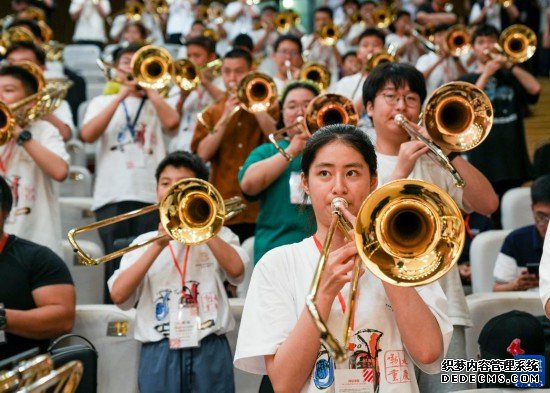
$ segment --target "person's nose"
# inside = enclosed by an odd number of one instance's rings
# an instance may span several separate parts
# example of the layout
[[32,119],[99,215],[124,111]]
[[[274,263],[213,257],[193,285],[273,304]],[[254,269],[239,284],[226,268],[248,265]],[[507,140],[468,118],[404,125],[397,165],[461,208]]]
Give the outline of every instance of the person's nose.
[[332,194],[335,196],[342,196],[347,194],[347,188],[345,176],[342,174],[336,174],[335,178],[334,176],[334,181],[332,189]]
[[403,96],[399,96],[395,105],[396,110],[400,112],[401,113],[405,111],[406,107],[405,101],[405,97]]

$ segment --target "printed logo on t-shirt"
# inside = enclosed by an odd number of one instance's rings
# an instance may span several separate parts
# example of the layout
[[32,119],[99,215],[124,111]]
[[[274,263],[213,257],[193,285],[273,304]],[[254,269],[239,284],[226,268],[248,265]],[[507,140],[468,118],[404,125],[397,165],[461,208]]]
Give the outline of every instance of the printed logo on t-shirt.
[[356,332],[353,336],[351,342],[351,349],[353,352],[349,359],[349,369],[365,369],[365,377],[367,382],[372,382],[374,386],[374,392],[378,392],[380,383],[380,368],[378,355],[382,351],[379,346],[380,340],[383,335],[383,332],[373,329],[363,329]]
[[149,138],[149,144],[147,144],[146,135],[147,137],[147,124],[144,122],[138,122],[135,127],[135,136],[128,125],[121,125],[117,133],[116,144],[110,147],[111,151],[117,150],[121,152],[127,152],[133,153],[132,149],[127,149],[130,145],[134,145],[143,154],[152,155],[154,152],[154,148],[158,142],[155,133],[150,133]]
[[334,360],[330,356],[323,344],[321,346],[315,365],[312,376],[314,384],[317,389],[323,390],[328,388],[333,385],[334,381]]
[[406,383],[410,383],[410,377],[408,363],[406,359],[404,350],[389,350],[384,352],[384,365],[386,381],[391,384]]

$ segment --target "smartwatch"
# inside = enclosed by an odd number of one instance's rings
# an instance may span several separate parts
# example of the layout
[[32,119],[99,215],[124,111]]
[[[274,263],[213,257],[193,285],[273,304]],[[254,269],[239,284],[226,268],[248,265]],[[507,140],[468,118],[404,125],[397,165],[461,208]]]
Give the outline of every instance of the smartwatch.
[[16,141],[16,144],[20,146],[21,146],[26,142],[32,139],[32,133],[28,130],[23,130],[20,134]]

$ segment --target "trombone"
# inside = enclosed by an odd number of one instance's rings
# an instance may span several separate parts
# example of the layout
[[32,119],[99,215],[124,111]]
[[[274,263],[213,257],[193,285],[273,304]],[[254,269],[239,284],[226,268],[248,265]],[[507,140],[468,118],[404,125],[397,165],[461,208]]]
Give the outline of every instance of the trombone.
[[474,85],[466,82],[450,82],[440,87],[433,92],[426,104],[422,121],[432,140],[425,137],[414,129],[402,114],[397,114],[394,119],[396,123],[406,131],[412,138],[417,139],[426,144],[430,150],[430,157],[451,174],[457,187],[465,187],[465,182],[440,147],[456,152],[464,152],[472,149],[484,141],[489,133],[493,123],[493,108],[490,100],[485,93]]
[[455,25],[448,28],[447,35],[445,41],[450,55],[454,57],[458,57],[463,55],[468,52],[471,48],[470,37],[468,30],[465,25]]
[[380,6],[373,10],[372,15],[373,25],[380,29],[386,29],[395,21],[396,17],[396,9],[393,7],[388,7]]
[[351,322],[354,316],[361,262],[379,279],[396,286],[411,287],[428,284],[440,278],[448,272],[459,259],[464,243],[464,224],[460,210],[454,201],[445,191],[434,185],[420,180],[396,180],[381,187],[369,195],[360,207],[354,229],[355,241],[360,259],[356,259],[350,284],[348,304],[344,320],[344,332],[342,341],[337,340],[319,314],[316,304],[317,295],[333,236],[339,227],[349,239],[350,225],[343,217],[342,208],[348,206],[344,198],[333,198],[332,205],[333,216],[319,260],[310,291],[306,299],[306,304],[321,334],[321,340],[329,353],[337,361],[345,360],[347,352],[345,348],[353,332]]
[[302,80],[308,80],[316,84],[320,91],[323,92],[327,90],[330,84],[331,78],[331,73],[328,68],[321,64],[317,63],[310,62],[303,66],[300,72],[299,79]]
[[[523,63],[531,58],[536,51],[537,39],[535,32],[527,26],[519,24],[515,24],[505,29],[500,35],[498,44],[495,44],[494,49],[498,53],[502,54],[507,57],[508,60],[515,64]],[[492,58],[494,58],[494,52],[489,50],[485,53]]]
[[206,70],[211,70],[215,72],[221,68],[222,61],[219,59],[214,60],[199,68],[189,59],[179,59],[174,62],[173,82],[184,91],[190,91],[196,89],[201,82],[200,72]]
[[334,46],[337,42],[340,37],[340,31],[337,25],[333,23],[330,23],[323,25],[318,33],[319,38],[319,42],[324,46]]
[[332,94],[323,94],[316,97],[308,104],[305,117],[298,117],[295,123],[278,130],[276,132],[269,134],[268,138],[278,151],[289,161],[292,159],[277,142],[277,138],[284,134],[291,128],[298,126],[305,132],[311,135],[320,128],[332,124],[343,124],[358,125],[359,117],[351,100],[344,96],[330,93]]
[[[159,203],[70,230],[68,234],[68,240],[77,254],[77,258],[85,265],[96,265],[104,263],[163,238],[167,236],[184,244],[193,245],[204,243],[217,234],[225,222],[246,208],[239,197],[234,197],[224,201],[218,191],[209,183],[203,180],[194,178],[188,178],[175,183],[168,191],[166,195]],[[86,232],[113,224],[151,212],[159,210],[160,221],[166,232],[166,235],[158,235],[146,241],[129,246],[101,257],[95,258],[85,252],[75,239],[78,234]]]
[[293,28],[300,24],[300,18],[299,14],[292,10],[286,10],[278,13],[275,17],[274,24],[277,30],[281,34],[285,34],[289,32]]

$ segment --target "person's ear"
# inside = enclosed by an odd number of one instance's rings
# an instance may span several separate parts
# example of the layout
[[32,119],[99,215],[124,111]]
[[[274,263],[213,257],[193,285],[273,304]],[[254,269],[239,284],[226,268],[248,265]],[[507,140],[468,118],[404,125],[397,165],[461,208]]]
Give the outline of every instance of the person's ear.
[[374,106],[372,101],[368,101],[365,106],[366,112],[368,116],[372,118],[373,116],[374,110]]
[[305,176],[303,172],[301,174],[301,184],[304,191],[309,197],[310,193],[309,195],[309,189],[308,180],[306,176]]
[[377,174],[371,176],[370,187],[370,192],[372,192],[377,189],[378,185],[378,178]]

